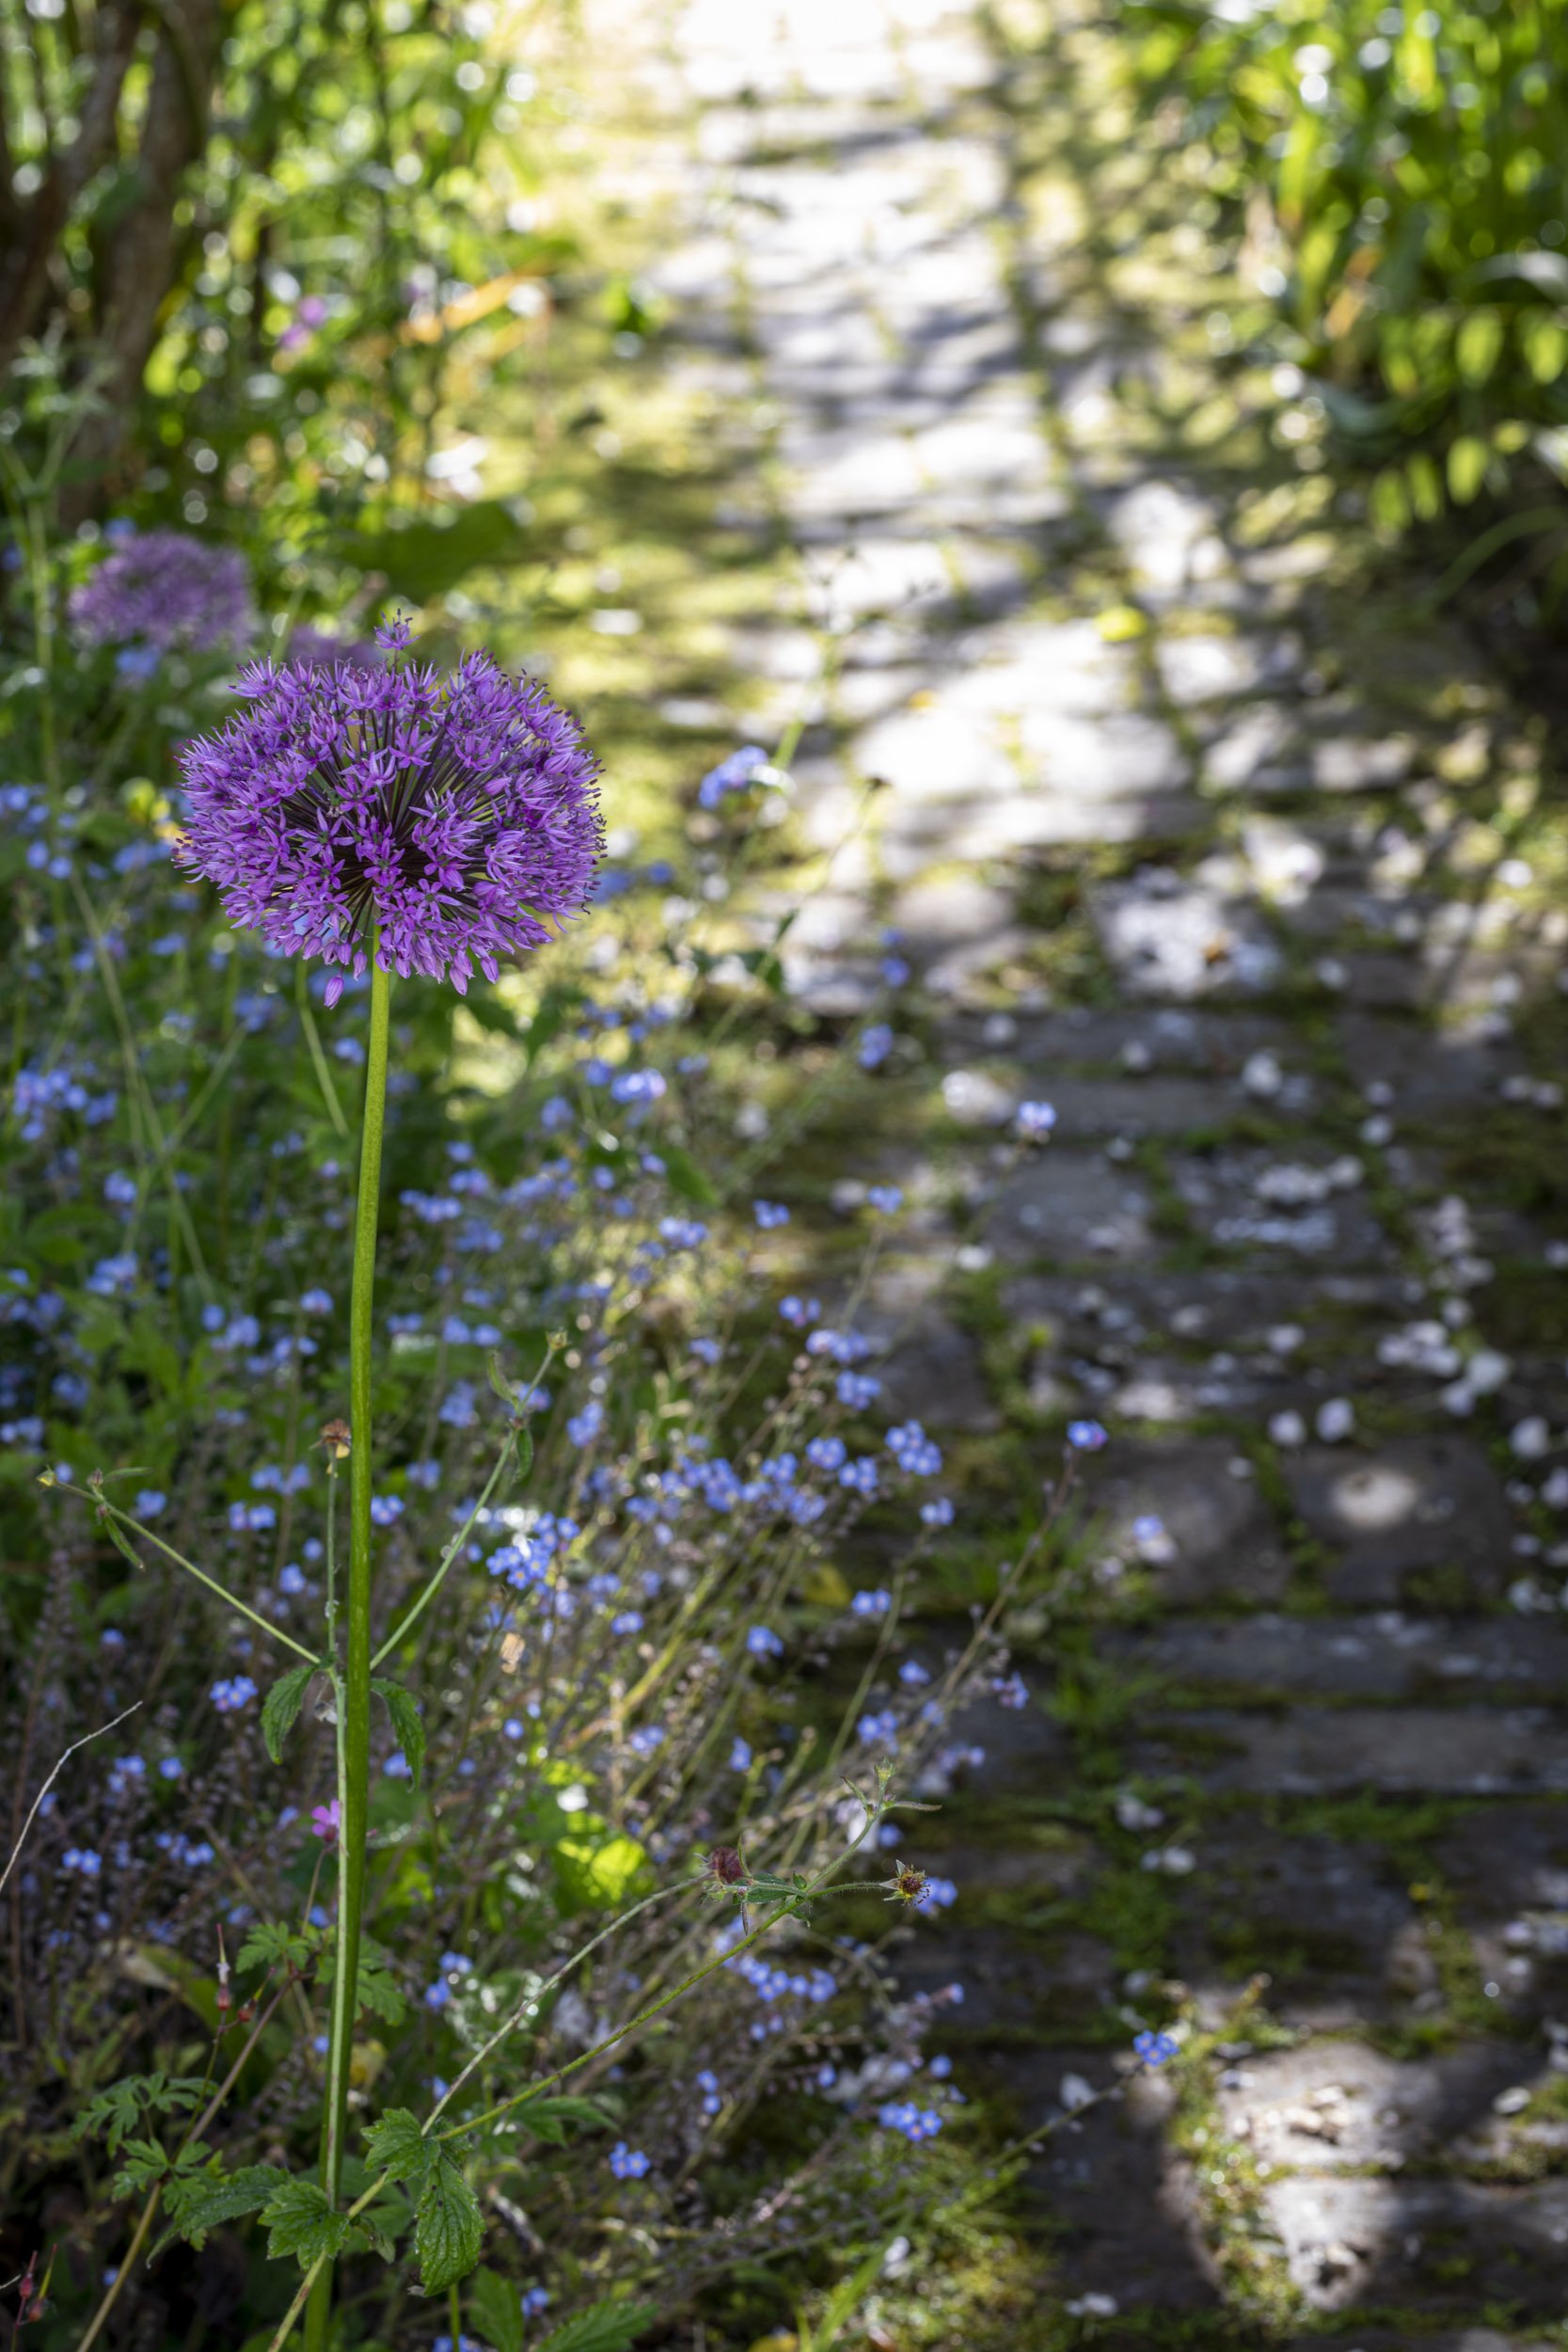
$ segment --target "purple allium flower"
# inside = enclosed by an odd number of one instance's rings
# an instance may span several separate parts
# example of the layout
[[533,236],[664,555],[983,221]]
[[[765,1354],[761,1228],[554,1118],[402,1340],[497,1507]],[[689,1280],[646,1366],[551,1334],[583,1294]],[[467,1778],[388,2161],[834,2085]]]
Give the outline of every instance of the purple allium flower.
[[71,595],[69,612],[80,637],[93,645],[132,641],[166,652],[180,647],[202,653],[245,644],[256,628],[247,564],[240,550],[209,545],[180,532],[159,530],[124,538]]
[[373,949],[382,967],[450,980],[463,993],[476,965],[494,980],[501,961],[542,945],[590,898],[602,842],[594,762],[575,721],[531,681],[508,677],[484,654],[469,654],[448,678],[417,665],[379,672],[251,663],[238,684],[253,707],[214,736],[196,739],[182,754],[191,812],[180,859],[218,885],[230,922],[260,930],[276,952],[319,957],[333,967],[325,996],[335,1003],[349,970],[362,977]]

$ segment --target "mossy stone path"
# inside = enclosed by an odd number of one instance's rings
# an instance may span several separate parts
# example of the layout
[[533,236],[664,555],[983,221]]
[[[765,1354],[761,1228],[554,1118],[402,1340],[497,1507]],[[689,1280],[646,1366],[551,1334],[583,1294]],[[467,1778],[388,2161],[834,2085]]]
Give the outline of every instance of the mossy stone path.
[[[804,731],[794,765],[812,840],[847,843],[786,946],[791,988],[830,1013],[864,1005],[869,941],[895,925],[920,988],[886,1081],[854,1104],[855,1176],[901,1180],[916,1209],[871,1306],[898,1343],[889,1383],[983,1494],[1051,1475],[1071,1413],[1108,1423],[1078,1542],[1085,1600],[1027,1657],[1033,1708],[971,1727],[988,1750],[933,1831],[961,1902],[911,1946],[910,1979],[967,1982],[959,2077],[1022,2123],[1113,2077],[1138,2015],[1189,2019],[1184,2058],[1053,2138],[1027,2183],[1042,2296],[1021,2344],[1280,2343],[1485,2352],[1557,2341],[1568,2267],[1568,1666],[1562,1044],[1567,835],[1543,731],[1452,622],[1419,610],[1427,581],[1384,558],[1324,463],[1318,409],[1286,373],[1241,358],[1259,306],[1211,246],[1203,199],[1118,90],[1115,29],[1036,0],[696,0],[636,68],[642,115],[616,159],[627,187],[659,186],[665,243],[645,268],[668,312],[643,371],[648,400],[712,400],[730,477],[710,527],[735,591],[699,616],[738,691],[663,705],[669,737]],[[1009,1138],[1015,1105],[1044,1097],[1060,1115],[1052,1148],[1024,1155]]]

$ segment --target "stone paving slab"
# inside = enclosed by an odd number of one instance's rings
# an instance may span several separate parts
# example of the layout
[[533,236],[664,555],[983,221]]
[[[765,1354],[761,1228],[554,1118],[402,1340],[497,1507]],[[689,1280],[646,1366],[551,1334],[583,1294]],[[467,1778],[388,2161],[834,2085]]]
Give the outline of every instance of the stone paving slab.
[[1273,2171],[1336,2172],[1371,2167],[1385,2171],[1464,2160],[1468,2137],[1493,2114],[1494,2101],[1527,2090],[1531,2065],[1514,2045],[1476,2043],[1436,2058],[1400,2060],[1361,2042],[1323,2037],[1294,2050],[1248,2057],[1224,2069],[1217,2104],[1225,2129]]
[[1479,1443],[1467,1437],[1444,1435],[1390,1441],[1370,1453],[1315,1447],[1291,1456],[1285,1471],[1293,1502],[1308,1528],[1335,1549],[1336,1559],[1324,1577],[1326,1588],[1337,1601],[1353,1604],[1397,1603],[1411,1572],[1452,1566],[1478,1597],[1500,1594],[1518,1568],[1510,1548],[1515,1529],[1499,1482]]
[[1295,2177],[1272,2183],[1265,2191],[1264,2207],[1283,2244],[1291,2279],[1311,2306],[1326,2312],[1354,2303],[1394,2302],[1440,2309],[1451,2299],[1457,2281],[1470,2306],[1504,2299],[1554,2318],[1560,2307],[1563,2265],[1568,2257],[1568,2181],[1551,2181],[1522,2189],[1483,2187],[1466,2182]]
[[1153,1672],[1185,1692],[1202,1692],[1205,1686],[1333,1699],[1376,1697],[1383,1700],[1430,1698],[1441,1692],[1458,1701],[1496,1687],[1559,1699],[1568,1691],[1568,1630],[1523,1618],[1446,1620],[1413,1618],[1392,1611],[1349,1617],[1303,1617],[1266,1613],[1226,1620],[1173,1619],[1151,1630],[1111,1634],[1101,1643],[1105,1653],[1139,1672]]
[[1162,1724],[1147,1722],[1130,1750],[1147,1771],[1177,1763],[1210,1791],[1289,1795],[1351,1794],[1371,1785],[1391,1795],[1493,1796],[1568,1791],[1568,1724],[1542,1707],[1496,1709],[1407,1706],[1396,1710],[1348,1706],[1333,1708],[1296,1708],[1269,1719],[1234,1710],[1193,1709]]

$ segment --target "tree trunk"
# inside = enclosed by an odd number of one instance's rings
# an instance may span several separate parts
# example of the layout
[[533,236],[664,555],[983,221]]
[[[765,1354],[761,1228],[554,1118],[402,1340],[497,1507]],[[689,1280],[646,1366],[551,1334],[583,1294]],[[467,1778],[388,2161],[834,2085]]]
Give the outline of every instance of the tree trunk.
[[112,150],[122,87],[141,21],[140,0],[104,0],[96,16],[95,66],[75,137],[64,153],[51,157],[40,190],[30,201],[19,204],[12,190],[13,159],[0,95],[0,374],[11,365],[24,340],[39,331],[48,310],[50,265],[71,209],[90,177]]
[[99,383],[100,405],[87,418],[71,454],[76,480],[67,493],[65,518],[70,523],[90,512],[99,495],[98,478],[118,453],[128,436],[143,375],[175,273],[178,237],[173,215],[182,179],[207,141],[209,111],[226,21],[225,0],[170,0],[160,11],[162,25],[140,141],[136,196],[107,236],[101,260],[104,296],[98,342],[104,373]]

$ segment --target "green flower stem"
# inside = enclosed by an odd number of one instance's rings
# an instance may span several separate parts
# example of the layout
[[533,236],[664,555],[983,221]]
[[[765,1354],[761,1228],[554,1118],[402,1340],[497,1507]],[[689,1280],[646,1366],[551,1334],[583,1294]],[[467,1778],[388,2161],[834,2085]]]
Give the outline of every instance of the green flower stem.
[[[376,961],[372,946],[370,1022],[355,1233],[350,1343],[350,1544],[345,1608],[346,1642],[338,1708],[340,1812],[338,1908],[331,2028],[322,2145],[322,2185],[335,2204],[341,2170],[359,1961],[367,1838],[372,1656],[372,1505],[373,1477],[372,1374],[373,1289],[388,1053],[390,978]],[[311,2289],[306,2333],[308,2352],[325,2352],[330,2309],[331,2266],[325,2265]]]
[[110,1502],[103,1493],[71,1485],[50,1476],[46,1482],[77,1496],[92,1508],[116,1548],[140,1571],[144,1565],[120,1530],[128,1528],[218,1597],[221,1602],[301,1658],[314,1660],[317,1654],[287,1631],[254,1610],[215,1579],[182,1554],[156,1533]]

